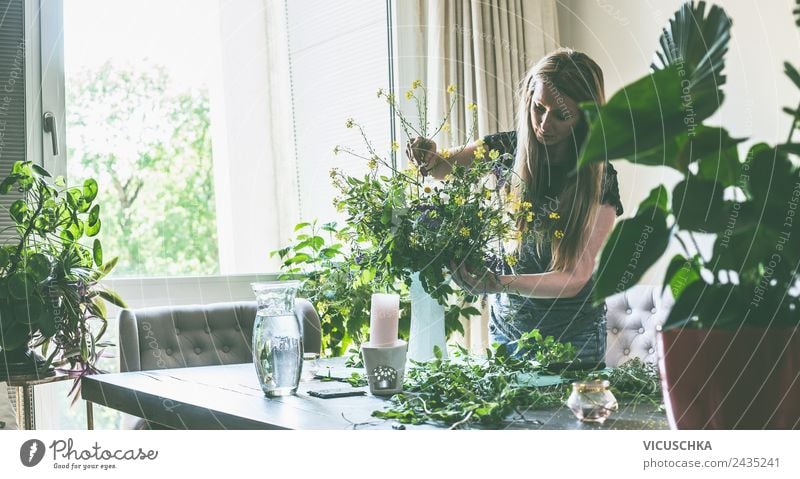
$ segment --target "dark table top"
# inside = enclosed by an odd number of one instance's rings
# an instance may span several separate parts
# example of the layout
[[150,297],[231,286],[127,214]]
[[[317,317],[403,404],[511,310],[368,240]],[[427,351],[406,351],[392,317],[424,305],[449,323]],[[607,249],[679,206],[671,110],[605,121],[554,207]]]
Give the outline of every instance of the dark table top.
[[[157,370],[86,376],[82,381],[82,397],[94,403],[122,411],[168,427],[187,429],[390,429],[397,422],[371,417],[372,412],[391,405],[388,399],[369,395],[328,399],[315,398],[307,394],[309,390],[349,386],[345,383],[311,380],[301,382],[297,394],[292,396],[268,398],[262,392],[252,363],[230,365]],[[669,429],[665,414],[650,405],[627,406],[621,402],[619,409],[603,424],[581,423],[566,406],[557,409],[524,411],[524,417],[511,420],[505,429]],[[447,426],[427,425],[404,425],[409,429],[443,428]],[[340,366],[342,362],[335,360],[320,360],[321,365]]]

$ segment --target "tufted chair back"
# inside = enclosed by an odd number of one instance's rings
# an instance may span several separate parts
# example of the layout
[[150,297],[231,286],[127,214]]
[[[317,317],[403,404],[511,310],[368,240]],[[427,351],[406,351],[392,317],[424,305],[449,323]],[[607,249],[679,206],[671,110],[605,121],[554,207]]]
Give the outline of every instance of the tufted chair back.
[[[131,371],[244,363],[252,361],[251,343],[256,310],[256,301],[213,304],[148,308],[133,310],[125,309],[119,315],[120,372]],[[320,320],[312,304],[308,300],[297,298],[295,305],[295,312],[303,328],[303,342],[305,352],[320,352],[321,344]]]
[[668,289],[662,297],[661,292],[661,286],[637,285],[624,292],[616,294],[606,299],[607,311],[607,339],[606,364],[610,367],[616,367],[633,358],[637,357],[644,361],[655,364],[657,360],[655,347],[656,341],[656,334],[666,319],[674,302]]

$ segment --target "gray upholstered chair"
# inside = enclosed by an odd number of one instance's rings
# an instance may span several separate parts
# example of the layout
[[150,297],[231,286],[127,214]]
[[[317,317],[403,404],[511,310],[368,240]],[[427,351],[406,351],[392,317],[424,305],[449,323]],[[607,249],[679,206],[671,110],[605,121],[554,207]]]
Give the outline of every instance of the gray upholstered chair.
[[637,285],[626,291],[607,298],[607,339],[606,364],[610,367],[616,367],[633,358],[637,357],[646,362],[655,364],[657,360],[656,347],[656,334],[666,319],[674,302],[668,290],[663,296],[661,292],[661,286]]
[[[197,305],[147,308],[121,311],[119,320],[120,372],[131,371],[244,363],[252,361],[251,343],[253,326],[256,313],[256,301]],[[308,300],[297,298],[295,310],[303,329],[303,343],[305,352],[320,352],[321,342],[320,320],[312,304]]]

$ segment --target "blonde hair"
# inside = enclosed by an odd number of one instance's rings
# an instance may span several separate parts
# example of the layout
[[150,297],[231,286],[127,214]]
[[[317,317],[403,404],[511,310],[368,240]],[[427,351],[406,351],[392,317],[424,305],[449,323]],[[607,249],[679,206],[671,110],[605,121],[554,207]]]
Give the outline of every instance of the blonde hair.
[[[601,104],[605,102],[603,74],[599,66],[586,54],[566,48],[561,48],[545,56],[529,70],[520,86],[519,97],[516,158],[514,163],[515,181],[511,181],[511,192],[514,197],[533,202],[534,197],[545,184],[546,149],[534,136],[530,116],[532,98],[537,88],[548,87],[569,97],[576,102],[591,101]],[[585,238],[588,234],[600,203],[605,167],[604,163],[594,163],[570,173],[557,197],[559,212],[558,228],[564,232],[563,238],[552,236],[552,258],[550,269],[560,271],[569,270],[575,266],[581,253]],[[572,171],[577,164],[577,157],[588,130],[587,121],[579,111],[580,118],[574,127],[572,137],[575,146],[569,150],[571,158],[563,159]],[[529,226],[523,217],[517,224],[520,233],[524,233]],[[519,239],[511,248],[518,254],[522,245]],[[540,252],[544,238],[537,235],[536,246]]]

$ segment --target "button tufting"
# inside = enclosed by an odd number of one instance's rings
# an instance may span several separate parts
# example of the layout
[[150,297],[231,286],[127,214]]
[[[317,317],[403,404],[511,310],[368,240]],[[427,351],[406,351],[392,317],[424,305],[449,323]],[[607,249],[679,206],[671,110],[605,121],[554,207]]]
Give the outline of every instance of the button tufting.
[[651,347],[648,351],[649,354],[653,354],[654,353],[654,349],[652,348]]
[[643,334],[645,331],[646,330],[642,327],[641,326],[638,330],[639,334]]
[[632,315],[632,308],[631,310],[630,308],[626,310],[626,314],[630,315],[631,313]]
[[165,351],[168,356],[170,356],[174,353],[173,352],[172,348],[166,348],[166,350]]
[[630,351],[630,350],[626,348],[625,350],[624,348],[623,354],[625,355],[629,355]]
[[224,353],[229,353],[230,351],[230,347],[226,345],[225,344],[222,349]]
[[195,349],[194,347],[194,352],[199,355],[202,351],[200,347],[196,347]]
[[612,333],[616,334],[618,333],[618,329],[617,328],[613,328],[612,331]]
[[655,314],[657,310],[656,309],[654,306],[650,311],[653,314]]

